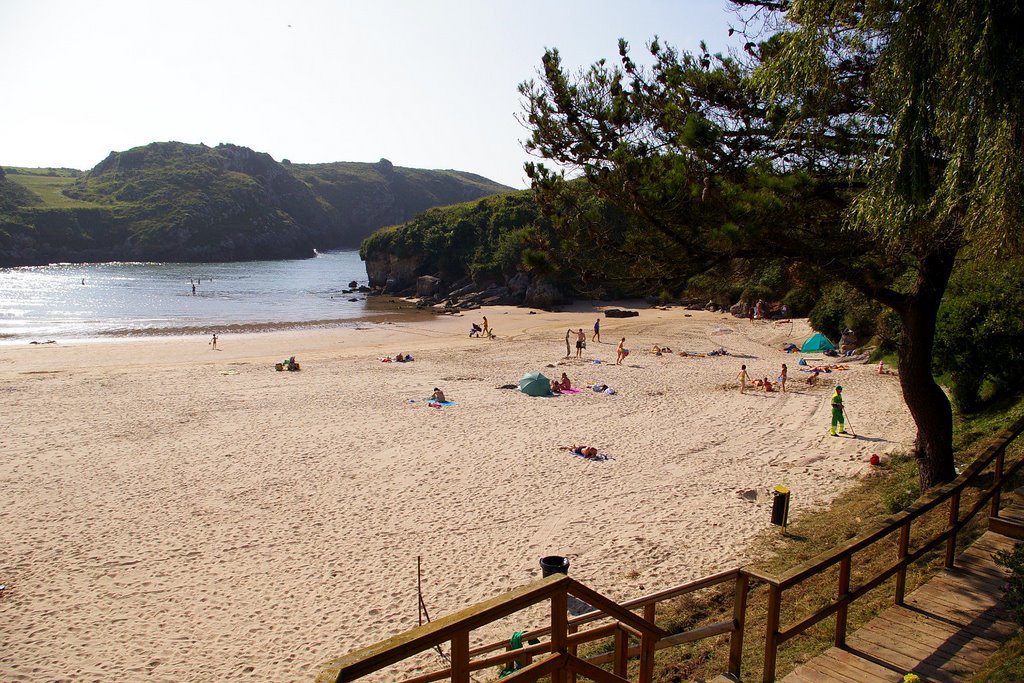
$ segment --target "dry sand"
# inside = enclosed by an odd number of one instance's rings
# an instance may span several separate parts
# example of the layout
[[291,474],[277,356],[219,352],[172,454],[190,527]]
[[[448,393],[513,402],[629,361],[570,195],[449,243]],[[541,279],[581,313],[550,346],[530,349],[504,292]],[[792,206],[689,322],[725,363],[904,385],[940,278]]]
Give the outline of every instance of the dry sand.
[[[869,454],[908,448],[914,432],[896,380],[861,364],[826,376],[813,388],[780,344],[808,336],[806,321],[780,325],[700,312],[643,310],[637,319],[602,319],[602,344],[589,343],[583,361],[564,359],[566,327],[584,327],[589,340],[597,308],[582,306],[563,314],[494,307],[484,310],[499,336],[495,341],[467,338],[479,311],[460,317],[346,329],[222,336],[215,352],[206,337],[0,347],[0,396],[5,427],[0,456],[0,585],[0,680],[201,681],[232,678],[265,681],[310,680],[322,662],[417,625],[416,560],[422,555],[424,599],[434,618],[539,578],[538,557],[553,554],[570,556],[572,576],[617,600],[634,597],[740,564],[750,538],[768,524],[771,488],[781,483],[793,489],[792,513],[797,516],[837,496],[866,468]],[[498,387],[534,370],[569,375],[576,385],[604,382],[618,391],[538,399]],[[735,379],[743,362],[754,376],[776,377],[782,361],[790,365],[790,393],[739,393]],[[857,439],[828,437],[829,399],[835,378],[842,382]],[[691,358],[645,353],[655,343],[695,352],[726,346],[728,357]],[[594,463],[557,449],[576,442],[596,445],[614,459]],[[436,385],[459,405],[432,409],[425,400]],[[474,632],[475,642],[509,637],[504,625]],[[294,354],[302,372],[274,372],[273,362]],[[622,366],[613,365],[619,337],[633,352]],[[380,363],[378,356],[412,353],[412,364]]]

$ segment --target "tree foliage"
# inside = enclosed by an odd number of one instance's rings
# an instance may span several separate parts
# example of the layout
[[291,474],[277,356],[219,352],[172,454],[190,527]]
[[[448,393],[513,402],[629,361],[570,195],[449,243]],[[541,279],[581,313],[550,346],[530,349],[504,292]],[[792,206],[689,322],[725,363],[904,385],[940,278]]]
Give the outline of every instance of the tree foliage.
[[[736,0],[748,39],[746,57],[680,53],[654,39],[649,45],[651,66],[638,65],[620,40],[620,64],[610,68],[603,60],[576,74],[563,70],[557,49],[546,52],[538,79],[519,86],[531,135],[526,148],[585,178],[600,196],[638,215],[663,239],[673,244],[672,261],[682,275],[693,277],[695,268],[721,268],[734,257],[798,260],[817,270],[823,279],[841,279],[899,315],[902,331],[899,353],[903,393],[918,428],[916,454],[924,487],[953,478],[952,415],[948,401],[930,373],[937,311],[958,254],[970,242],[990,251],[1018,246],[1023,172],[1021,119],[1022,8],[1011,0],[795,0]],[[541,198],[557,195],[564,186],[564,175],[532,163],[526,167]]]

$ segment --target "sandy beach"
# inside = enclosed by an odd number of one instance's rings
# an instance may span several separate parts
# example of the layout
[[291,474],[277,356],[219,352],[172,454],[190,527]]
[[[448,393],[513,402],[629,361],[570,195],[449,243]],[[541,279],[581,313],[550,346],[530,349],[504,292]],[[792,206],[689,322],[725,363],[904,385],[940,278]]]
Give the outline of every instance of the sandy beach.
[[[216,352],[204,336],[0,347],[0,389],[5,427],[0,456],[0,527],[5,531],[0,571],[0,681],[94,680],[105,681],[311,680],[322,662],[417,625],[416,558],[422,556],[424,599],[434,619],[540,577],[538,558],[552,554],[569,556],[572,576],[614,599],[631,598],[743,563],[748,543],[769,521],[771,487],[791,487],[793,516],[832,500],[867,469],[869,455],[907,449],[915,433],[895,378],[863,364],[822,376],[812,388],[782,343],[799,343],[811,333],[805,320],[782,324],[679,309],[642,309],[638,318],[602,319],[602,344],[589,342],[599,307],[583,304],[559,313],[500,307],[429,320],[332,329],[220,336]],[[530,371],[569,376],[582,393],[542,399],[500,388]],[[856,439],[828,436],[829,400],[836,380],[842,383]],[[783,362],[789,365],[789,393],[740,392],[735,378],[744,362],[753,376],[775,379]],[[583,327],[589,340],[582,360],[565,357],[565,331]],[[593,444],[612,459],[590,462],[558,448],[570,444]],[[483,313],[498,335],[494,341],[467,336]],[[434,408],[425,401],[436,386],[458,405]],[[503,625],[474,633],[476,643],[510,636]],[[301,372],[275,372],[274,362],[295,355]],[[631,352],[622,366],[614,365],[616,344],[623,335]],[[706,352],[723,346],[730,356],[680,357],[678,351]],[[410,353],[414,363],[381,363],[378,357]],[[584,388],[596,382],[615,388],[614,396]],[[653,355],[653,344],[669,345],[673,354]]]

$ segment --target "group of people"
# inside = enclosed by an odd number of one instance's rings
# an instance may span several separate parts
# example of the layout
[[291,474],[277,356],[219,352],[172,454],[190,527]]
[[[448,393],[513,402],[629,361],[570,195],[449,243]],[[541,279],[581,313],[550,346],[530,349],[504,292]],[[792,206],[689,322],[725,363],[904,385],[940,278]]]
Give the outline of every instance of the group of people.
[[[566,356],[567,358],[571,356],[570,340],[574,334],[576,338],[575,340],[576,358],[582,358],[582,352],[586,347],[586,334],[582,327],[577,330],[570,329],[565,332]],[[593,326],[593,333],[590,341],[601,343],[600,334],[600,318],[597,318]]]
[[[575,358],[582,358],[582,353],[586,346],[587,341],[586,334],[582,327],[575,330],[569,328],[566,332],[565,336],[566,354],[567,359],[573,353],[570,347],[571,337],[575,336]],[[615,364],[621,365],[623,360],[629,355],[630,351],[625,348],[626,337],[622,337],[617,345],[616,354],[616,360]],[[591,341],[600,343],[600,317],[594,323]]]
[[565,372],[563,372],[560,378],[551,380],[551,389],[552,393],[559,393],[566,390],[572,389],[572,385],[570,380]]
[[745,364],[741,366],[741,370],[738,375],[741,394],[745,393],[748,383],[757,388],[767,392],[773,392],[778,391],[785,393],[788,374],[788,369],[787,364],[783,363],[781,367],[780,373],[774,383],[766,376],[761,379],[753,379],[748,372]]

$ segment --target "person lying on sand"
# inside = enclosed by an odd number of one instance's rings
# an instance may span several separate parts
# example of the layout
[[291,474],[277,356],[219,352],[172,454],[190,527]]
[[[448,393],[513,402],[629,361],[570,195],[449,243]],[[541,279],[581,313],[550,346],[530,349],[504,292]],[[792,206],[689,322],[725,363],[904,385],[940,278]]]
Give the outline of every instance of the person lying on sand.
[[598,454],[598,449],[592,446],[574,445],[572,446],[560,446],[559,448],[563,450],[567,450],[577,455],[589,458],[595,458]]

